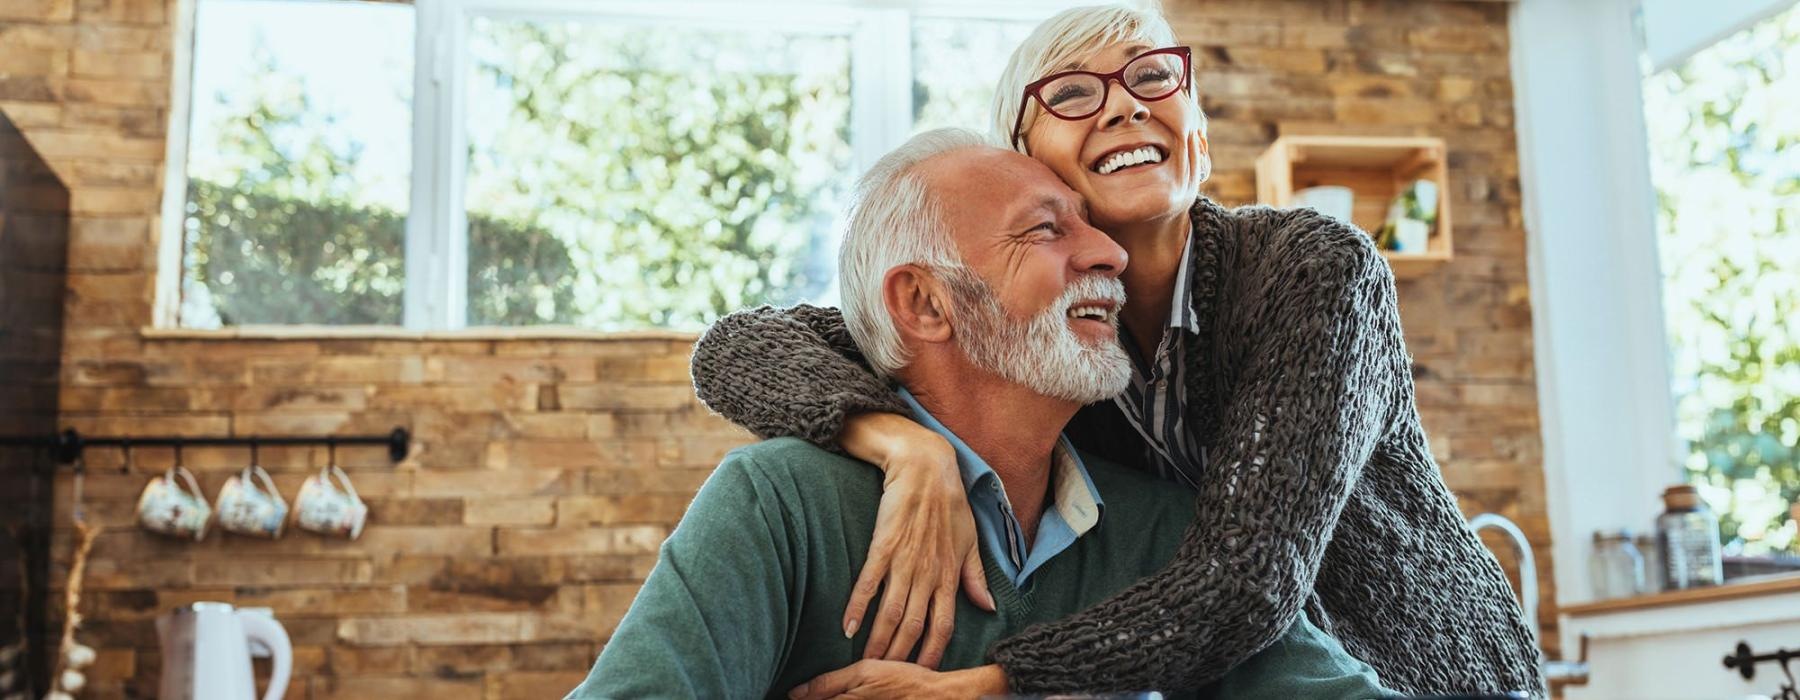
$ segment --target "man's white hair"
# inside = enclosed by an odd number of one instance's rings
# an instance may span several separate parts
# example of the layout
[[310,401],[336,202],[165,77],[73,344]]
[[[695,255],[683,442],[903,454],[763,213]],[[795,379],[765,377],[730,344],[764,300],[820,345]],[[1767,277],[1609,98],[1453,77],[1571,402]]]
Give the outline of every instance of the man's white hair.
[[932,158],[963,149],[996,145],[975,131],[945,127],[920,133],[881,158],[857,181],[852,194],[839,257],[839,274],[843,316],[848,330],[873,370],[880,376],[891,377],[911,360],[883,300],[882,282],[889,270],[909,263],[937,267],[959,267],[961,259],[944,219],[938,199],[916,172],[919,165]]
[[[1176,44],[1174,32],[1159,10],[1152,6],[1141,9],[1125,5],[1095,5],[1064,10],[1041,23],[1014,51],[997,85],[992,108],[992,128],[998,142],[1022,153],[1027,152],[1024,136],[1044,111],[1036,102],[1025,100],[1023,90],[1031,82],[1079,63],[1099,48],[1125,42],[1142,42],[1155,49]],[[1029,110],[1020,124],[1020,139],[1014,144],[1009,137],[1021,109]],[[1200,129],[1205,133],[1206,121],[1202,111]]]

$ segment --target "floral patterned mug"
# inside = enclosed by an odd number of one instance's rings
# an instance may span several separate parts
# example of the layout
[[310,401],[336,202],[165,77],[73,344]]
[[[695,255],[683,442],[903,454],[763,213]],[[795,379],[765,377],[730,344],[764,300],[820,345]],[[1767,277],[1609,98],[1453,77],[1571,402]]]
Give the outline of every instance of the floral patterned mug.
[[138,519],[142,526],[154,532],[197,541],[203,540],[211,514],[211,509],[191,472],[181,467],[171,467],[163,476],[153,477],[140,496],[137,508]]
[[300,490],[295,502],[296,526],[323,534],[348,537],[353,540],[359,536],[367,517],[368,508],[360,498],[344,471],[334,464],[325,467],[319,474],[307,478]]
[[265,470],[257,465],[246,466],[240,474],[229,478],[222,487],[216,502],[219,524],[222,529],[239,534],[269,538],[279,538],[290,510]]

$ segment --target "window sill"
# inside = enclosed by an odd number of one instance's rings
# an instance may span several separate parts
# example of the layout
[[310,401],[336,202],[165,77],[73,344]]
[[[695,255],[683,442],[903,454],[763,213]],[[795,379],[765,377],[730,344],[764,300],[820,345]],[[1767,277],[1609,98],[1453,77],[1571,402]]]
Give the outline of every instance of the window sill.
[[1588,633],[1597,639],[1635,637],[1695,632],[1780,622],[1800,621],[1800,605],[1793,604],[1800,599],[1800,572],[1740,579],[1718,586],[1566,606],[1559,610],[1566,629]]
[[1737,579],[1718,586],[1665,592],[1563,607],[1560,612],[1571,617],[1591,616],[1617,612],[1727,600],[1780,593],[1800,592],[1800,572]]
[[692,342],[698,339],[699,332],[664,330],[604,331],[568,326],[504,327],[483,327],[453,330],[421,331],[389,326],[269,325],[251,325],[216,329],[197,329],[144,327],[139,330],[145,340],[189,340],[212,341],[257,340],[316,340],[363,339],[430,341],[516,341],[539,340],[597,341],[667,341]]

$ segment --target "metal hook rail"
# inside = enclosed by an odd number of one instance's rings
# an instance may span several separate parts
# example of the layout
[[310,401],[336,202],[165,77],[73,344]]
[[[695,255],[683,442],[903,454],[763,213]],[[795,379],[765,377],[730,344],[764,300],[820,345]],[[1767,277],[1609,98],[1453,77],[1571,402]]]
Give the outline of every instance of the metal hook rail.
[[1754,678],[1756,665],[1765,662],[1774,662],[1784,666],[1791,660],[1800,659],[1800,650],[1791,650],[1784,648],[1765,654],[1756,654],[1746,642],[1740,642],[1736,647],[1733,654],[1724,657],[1723,664],[1728,669],[1735,668],[1746,681]]
[[1771,662],[1777,665],[1786,677],[1786,683],[1780,688],[1776,697],[1784,699],[1800,698],[1800,684],[1796,683],[1795,677],[1788,665],[1790,661],[1800,660],[1800,650],[1792,650],[1785,648],[1779,648],[1772,652],[1757,655],[1746,642],[1740,641],[1732,654],[1723,658],[1723,665],[1729,669],[1735,668],[1745,681],[1754,679],[1756,665]]
[[405,458],[410,442],[410,434],[404,427],[397,427],[385,435],[317,436],[258,436],[222,437],[144,436],[118,437],[87,437],[70,428],[53,437],[0,437],[0,446],[48,447],[58,464],[75,464],[85,449],[95,447],[119,447],[129,449],[139,447],[173,447],[178,450],[187,446],[247,446],[254,450],[263,446],[325,445],[333,449],[340,445],[386,445],[390,460],[398,462]]

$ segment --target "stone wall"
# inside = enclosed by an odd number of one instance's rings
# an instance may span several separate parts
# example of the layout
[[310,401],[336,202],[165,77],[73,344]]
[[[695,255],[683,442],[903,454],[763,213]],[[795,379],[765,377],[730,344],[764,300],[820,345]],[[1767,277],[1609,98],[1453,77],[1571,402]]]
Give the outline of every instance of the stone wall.
[[[290,434],[413,431],[416,450],[396,466],[376,448],[340,449],[339,458],[373,508],[370,528],[354,543],[296,533],[272,542],[219,535],[185,545],[135,530],[131,511],[139,488],[173,461],[169,449],[91,454],[88,511],[108,528],[93,553],[84,639],[102,650],[89,698],[153,696],[160,660],[152,620],[161,609],[198,599],[271,606],[294,638],[297,664],[289,697],[507,698],[557,696],[582,677],[654,559],[655,549],[719,455],[748,438],[698,407],[687,384],[688,335],[565,337],[530,333],[259,336],[150,331],[175,7],[170,0],[8,0],[0,3],[0,105],[70,185],[73,207],[61,412],[64,425],[97,434]],[[1175,0],[1169,10],[1183,40],[1195,46],[1218,167],[1208,192],[1227,204],[1254,198],[1253,158],[1276,136],[1287,133],[1434,134],[1449,141],[1458,257],[1435,274],[1400,286],[1422,410],[1447,479],[1469,512],[1498,511],[1520,521],[1536,546],[1546,602],[1553,596],[1541,472],[1504,4],[1322,0]],[[264,449],[261,457],[286,496],[325,461],[324,449]],[[187,449],[183,456],[210,496],[249,456],[243,449]],[[65,525],[55,543],[65,560],[69,543]]]

